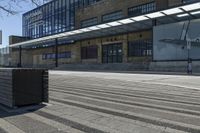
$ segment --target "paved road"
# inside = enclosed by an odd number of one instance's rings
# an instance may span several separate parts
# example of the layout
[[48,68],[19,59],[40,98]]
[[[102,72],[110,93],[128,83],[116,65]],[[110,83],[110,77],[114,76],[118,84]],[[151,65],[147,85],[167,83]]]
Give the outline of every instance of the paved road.
[[115,133],[182,133],[187,132],[196,133],[200,133],[200,77],[194,76],[179,76],[165,75],[116,73],[88,72],[56,71],[50,71],[50,103],[44,107],[29,107],[21,109],[16,109],[15,111],[0,109],[0,133],[8,132],[15,133],[80,133],[108,133],[106,132]]

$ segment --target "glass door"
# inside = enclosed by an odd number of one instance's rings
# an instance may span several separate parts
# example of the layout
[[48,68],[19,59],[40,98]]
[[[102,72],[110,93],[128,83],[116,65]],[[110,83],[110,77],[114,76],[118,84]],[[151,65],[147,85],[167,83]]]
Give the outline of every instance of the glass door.
[[117,44],[104,45],[102,48],[102,59],[103,63],[121,63],[122,61],[122,55],[123,57],[122,50],[122,45],[121,43],[117,43]]

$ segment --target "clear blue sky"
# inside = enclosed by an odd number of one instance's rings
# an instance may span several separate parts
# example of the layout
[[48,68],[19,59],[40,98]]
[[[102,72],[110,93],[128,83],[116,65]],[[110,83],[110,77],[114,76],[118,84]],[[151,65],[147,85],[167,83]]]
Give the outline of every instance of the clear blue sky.
[[8,36],[11,35],[22,35],[22,18],[20,13],[19,15],[11,16],[5,16],[2,18],[0,18],[0,30],[2,30],[3,38],[2,36],[3,42],[4,47],[6,45],[8,45]]
[[2,37],[3,41],[3,46],[8,45],[8,36],[11,35],[22,35],[22,14],[25,12],[30,10],[34,8],[34,6],[31,6],[29,3],[28,5],[24,3],[21,3],[21,7],[20,12],[19,14],[13,16],[13,15],[6,16],[8,15],[3,13],[5,12],[0,11],[0,14],[1,12],[2,16],[0,16],[0,30],[2,30],[3,38]]

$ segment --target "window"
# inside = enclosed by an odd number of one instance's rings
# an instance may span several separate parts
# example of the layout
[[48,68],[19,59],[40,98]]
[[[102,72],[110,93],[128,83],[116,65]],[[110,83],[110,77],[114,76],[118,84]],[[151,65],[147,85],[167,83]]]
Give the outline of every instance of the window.
[[63,52],[58,54],[58,58],[71,58],[71,51],[66,51],[68,52]]
[[129,8],[128,11],[128,15],[131,16],[135,16],[147,13],[151,12],[156,10],[156,4],[157,3],[154,2],[146,4],[133,7]]
[[81,50],[81,58],[84,59],[93,59],[97,58],[98,54],[98,47],[96,45],[94,46],[82,47]]
[[75,0],[75,7],[78,8],[86,7],[90,5],[94,4],[102,0]]
[[[71,51],[68,51],[64,52],[58,53],[58,58],[71,58]],[[51,59],[55,59],[56,56],[55,53],[45,53],[47,54],[43,54],[42,57],[43,60]]]
[[82,29],[84,27],[88,27],[94,25],[96,25],[98,22],[97,16],[96,18],[92,18],[87,20],[82,21],[81,24]]
[[144,56],[151,56],[152,54],[152,41],[150,40],[140,40],[136,41],[130,42],[128,44],[128,55],[131,56],[137,56],[135,57]]
[[183,3],[188,3],[197,1],[199,0],[182,0]]
[[119,19],[123,17],[123,15],[122,11],[118,11],[113,13],[107,14],[102,16],[102,22],[107,22]]

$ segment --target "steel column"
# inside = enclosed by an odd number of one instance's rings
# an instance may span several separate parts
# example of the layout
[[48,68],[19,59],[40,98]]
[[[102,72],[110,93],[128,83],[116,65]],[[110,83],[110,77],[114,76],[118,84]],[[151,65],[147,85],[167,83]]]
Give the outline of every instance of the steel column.
[[58,39],[56,37],[55,42],[55,67],[58,67]]
[[19,46],[19,60],[18,67],[22,67],[22,48],[23,47]]

